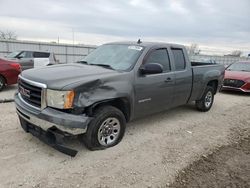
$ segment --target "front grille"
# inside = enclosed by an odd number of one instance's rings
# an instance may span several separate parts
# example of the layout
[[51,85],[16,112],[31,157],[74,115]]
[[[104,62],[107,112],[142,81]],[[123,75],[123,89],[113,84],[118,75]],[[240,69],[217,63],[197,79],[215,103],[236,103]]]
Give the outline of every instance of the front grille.
[[36,107],[41,108],[41,98],[42,88],[32,85],[28,83],[20,78],[18,82],[18,89],[20,94],[24,101]]
[[245,82],[241,80],[231,79],[225,79],[223,83],[224,86],[226,86],[238,88],[242,87],[245,83]]

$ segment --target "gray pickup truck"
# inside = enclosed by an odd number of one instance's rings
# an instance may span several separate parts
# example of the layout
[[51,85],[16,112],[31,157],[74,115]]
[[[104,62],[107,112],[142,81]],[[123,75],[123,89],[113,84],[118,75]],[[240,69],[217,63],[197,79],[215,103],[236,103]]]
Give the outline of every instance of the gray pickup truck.
[[85,144],[90,150],[104,149],[115,145],[120,142],[124,135],[126,123],[137,118],[189,103],[195,100],[197,109],[204,112],[209,110],[213,103],[215,94],[221,86],[224,75],[224,67],[221,65],[208,63],[190,62],[185,47],[181,45],[161,43],[135,42],[119,42],[102,45],[79,62],[71,64],[58,65],[31,70],[23,71],[19,78],[19,89],[15,96],[15,101],[17,113],[20,119],[21,125],[25,131],[31,133],[53,147],[73,157],[78,152],[64,145],[63,138],[77,135]]

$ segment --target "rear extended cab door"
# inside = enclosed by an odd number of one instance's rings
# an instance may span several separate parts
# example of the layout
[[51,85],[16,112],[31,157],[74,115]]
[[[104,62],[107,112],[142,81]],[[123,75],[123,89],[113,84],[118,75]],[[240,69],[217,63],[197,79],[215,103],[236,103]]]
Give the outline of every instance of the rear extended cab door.
[[177,45],[172,45],[171,47],[170,45],[169,53],[171,61],[173,65],[175,76],[175,81],[173,95],[174,95],[173,99],[173,103],[172,106],[177,106],[182,105],[187,103],[190,97],[192,90],[192,86],[193,78],[191,65],[186,51],[184,47]]

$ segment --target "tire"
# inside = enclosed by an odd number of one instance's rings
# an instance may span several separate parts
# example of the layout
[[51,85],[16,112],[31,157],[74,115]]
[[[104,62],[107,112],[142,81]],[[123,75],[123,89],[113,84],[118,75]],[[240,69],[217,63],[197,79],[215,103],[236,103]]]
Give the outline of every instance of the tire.
[[90,150],[99,150],[108,148],[117,145],[122,139],[124,135],[126,127],[126,122],[124,114],[118,109],[112,106],[103,106],[99,108],[94,112],[93,119],[88,126],[87,132],[83,135],[83,141],[86,147]]
[[204,93],[201,99],[196,101],[196,107],[199,111],[206,112],[210,110],[213,104],[214,98],[214,94],[215,92],[213,87],[209,86],[206,87],[208,88],[206,88]]
[[3,78],[0,74],[0,91],[2,91],[6,84],[4,77]]

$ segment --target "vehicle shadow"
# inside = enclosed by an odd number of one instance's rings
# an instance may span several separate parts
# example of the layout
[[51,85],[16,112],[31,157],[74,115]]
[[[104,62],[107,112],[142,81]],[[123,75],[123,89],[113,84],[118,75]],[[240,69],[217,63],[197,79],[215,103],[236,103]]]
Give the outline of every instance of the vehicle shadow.
[[[175,119],[176,119],[181,116],[179,115],[181,114],[185,116],[197,112],[197,111],[193,101],[192,103],[182,106],[168,110],[150,115],[139,119],[134,120],[128,123],[126,129],[125,135],[123,140],[122,141],[129,139],[132,137],[136,137],[137,134],[146,130],[157,122],[163,122],[163,120],[167,124],[174,120]],[[64,142],[65,146],[74,149],[78,151],[78,155],[82,156],[91,151],[89,151],[81,141],[82,137],[82,135],[81,135],[77,137],[70,137],[65,139]]]
[[[197,112],[197,111],[193,101],[192,103],[188,104],[161,112],[150,115],[134,120],[130,122],[126,125],[126,130],[124,138],[121,142],[131,139],[131,136],[133,140],[135,136],[148,129],[150,126],[158,126],[154,124],[157,122],[163,122],[167,124],[176,119],[180,118],[180,113],[184,116],[191,115]],[[87,153],[85,152],[90,152],[80,140],[82,135],[78,137],[68,138],[64,140],[66,145],[71,148],[73,148],[78,151],[78,155],[84,155]]]

